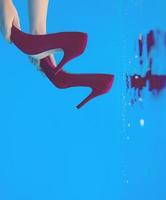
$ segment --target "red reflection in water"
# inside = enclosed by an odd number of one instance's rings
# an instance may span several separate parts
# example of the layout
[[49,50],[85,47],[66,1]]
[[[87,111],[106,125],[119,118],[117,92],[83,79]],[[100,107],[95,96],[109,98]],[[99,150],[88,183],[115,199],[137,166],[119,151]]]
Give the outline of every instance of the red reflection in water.
[[147,39],[146,40],[147,44],[147,48],[148,58],[149,56],[151,51],[155,44],[154,33],[155,32],[151,30],[147,35]]
[[138,40],[139,50],[140,63],[142,66],[143,62],[142,58],[143,52],[143,38],[141,34],[140,35]]
[[135,74],[132,76],[130,76],[131,86],[133,88],[138,89],[138,91],[141,91],[144,87],[148,86],[149,91],[156,90],[158,94],[160,91],[161,90],[166,87],[166,75],[153,75],[151,72],[151,70],[149,70],[144,77],[142,77],[139,75]]
[[[131,87],[133,89],[138,91],[138,96],[141,96],[141,91],[144,89],[142,88],[148,87],[149,92],[150,91],[154,91],[156,92],[152,94],[158,94],[160,91],[166,87],[166,75],[160,75],[152,74],[153,60],[151,53],[154,48],[155,48],[156,42],[154,31],[151,30],[146,36],[146,49],[148,62],[147,71],[146,75],[142,76],[138,74],[135,74],[131,76],[127,76],[127,88]],[[143,63],[142,57],[143,51],[144,41],[142,35],[140,35],[138,41],[139,52],[140,64],[141,66]],[[164,37],[165,44],[166,46],[166,33]]]

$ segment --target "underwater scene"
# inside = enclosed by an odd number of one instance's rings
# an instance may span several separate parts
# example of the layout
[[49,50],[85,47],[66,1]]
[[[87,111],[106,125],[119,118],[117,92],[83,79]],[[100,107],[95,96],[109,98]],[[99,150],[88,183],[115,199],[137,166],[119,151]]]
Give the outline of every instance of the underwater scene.
[[[166,182],[166,144],[166,45],[166,0],[112,0],[58,1],[50,0],[48,5],[47,28],[47,34],[53,34],[48,37],[42,36],[29,36],[28,1],[15,0],[14,4],[19,14],[21,27],[20,32],[14,28],[11,34],[12,43],[7,42],[1,33],[0,38],[1,65],[0,82],[0,200],[7,200],[139,200],[166,200],[165,186]],[[28,55],[41,53],[40,49],[43,52],[50,49],[49,54],[53,52],[59,71],[56,71],[50,61],[45,59],[46,54],[40,55],[41,61],[41,70],[29,61]],[[68,41],[63,34],[58,37],[58,33],[75,32]],[[57,46],[62,37],[63,42]],[[54,42],[57,36],[58,43]]]

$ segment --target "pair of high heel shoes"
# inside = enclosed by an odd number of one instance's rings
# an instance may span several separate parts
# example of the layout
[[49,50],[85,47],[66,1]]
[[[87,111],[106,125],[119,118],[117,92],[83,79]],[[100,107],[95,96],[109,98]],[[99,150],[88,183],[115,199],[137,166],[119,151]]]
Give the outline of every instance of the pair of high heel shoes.
[[[40,65],[41,69],[55,86],[59,88],[66,88],[79,86],[90,87],[92,90],[90,94],[80,103],[75,107],[80,108],[93,98],[108,92],[112,86],[114,78],[114,76],[110,74],[72,74],[65,71],[62,68],[68,61],[80,55],[84,52],[87,42],[87,34],[80,32],[66,32],[56,33],[44,35],[31,35],[23,32],[19,30],[14,26],[12,26],[11,35],[11,40],[19,49],[25,53],[34,57],[40,59]],[[58,50],[64,50],[64,55],[62,59],[59,64],[55,67],[52,63],[49,56],[52,53]]]

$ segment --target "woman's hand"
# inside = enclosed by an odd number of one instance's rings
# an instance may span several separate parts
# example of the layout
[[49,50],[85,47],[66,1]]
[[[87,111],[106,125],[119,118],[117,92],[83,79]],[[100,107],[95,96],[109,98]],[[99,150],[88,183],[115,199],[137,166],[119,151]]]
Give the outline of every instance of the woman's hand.
[[11,34],[11,31],[12,25],[16,26],[19,30],[20,28],[20,23],[18,14],[16,9],[12,1],[13,0],[0,0],[0,30],[2,33],[4,37],[7,41],[11,42],[10,38]]

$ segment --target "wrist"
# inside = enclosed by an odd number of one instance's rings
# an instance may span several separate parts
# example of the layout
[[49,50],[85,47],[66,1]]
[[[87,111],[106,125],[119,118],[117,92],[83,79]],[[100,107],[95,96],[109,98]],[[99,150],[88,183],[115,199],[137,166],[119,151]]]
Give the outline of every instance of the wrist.
[[10,3],[12,3],[12,0],[0,0],[0,4],[3,5]]
[[41,35],[46,34],[46,31],[33,30],[32,30],[29,32],[33,35]]
[[46,34],[46,28],[43,28],[39,27],[41,28],[36,27],[35,28],[31,28],[30,31],[31,34],[35,35],[39,35]]

